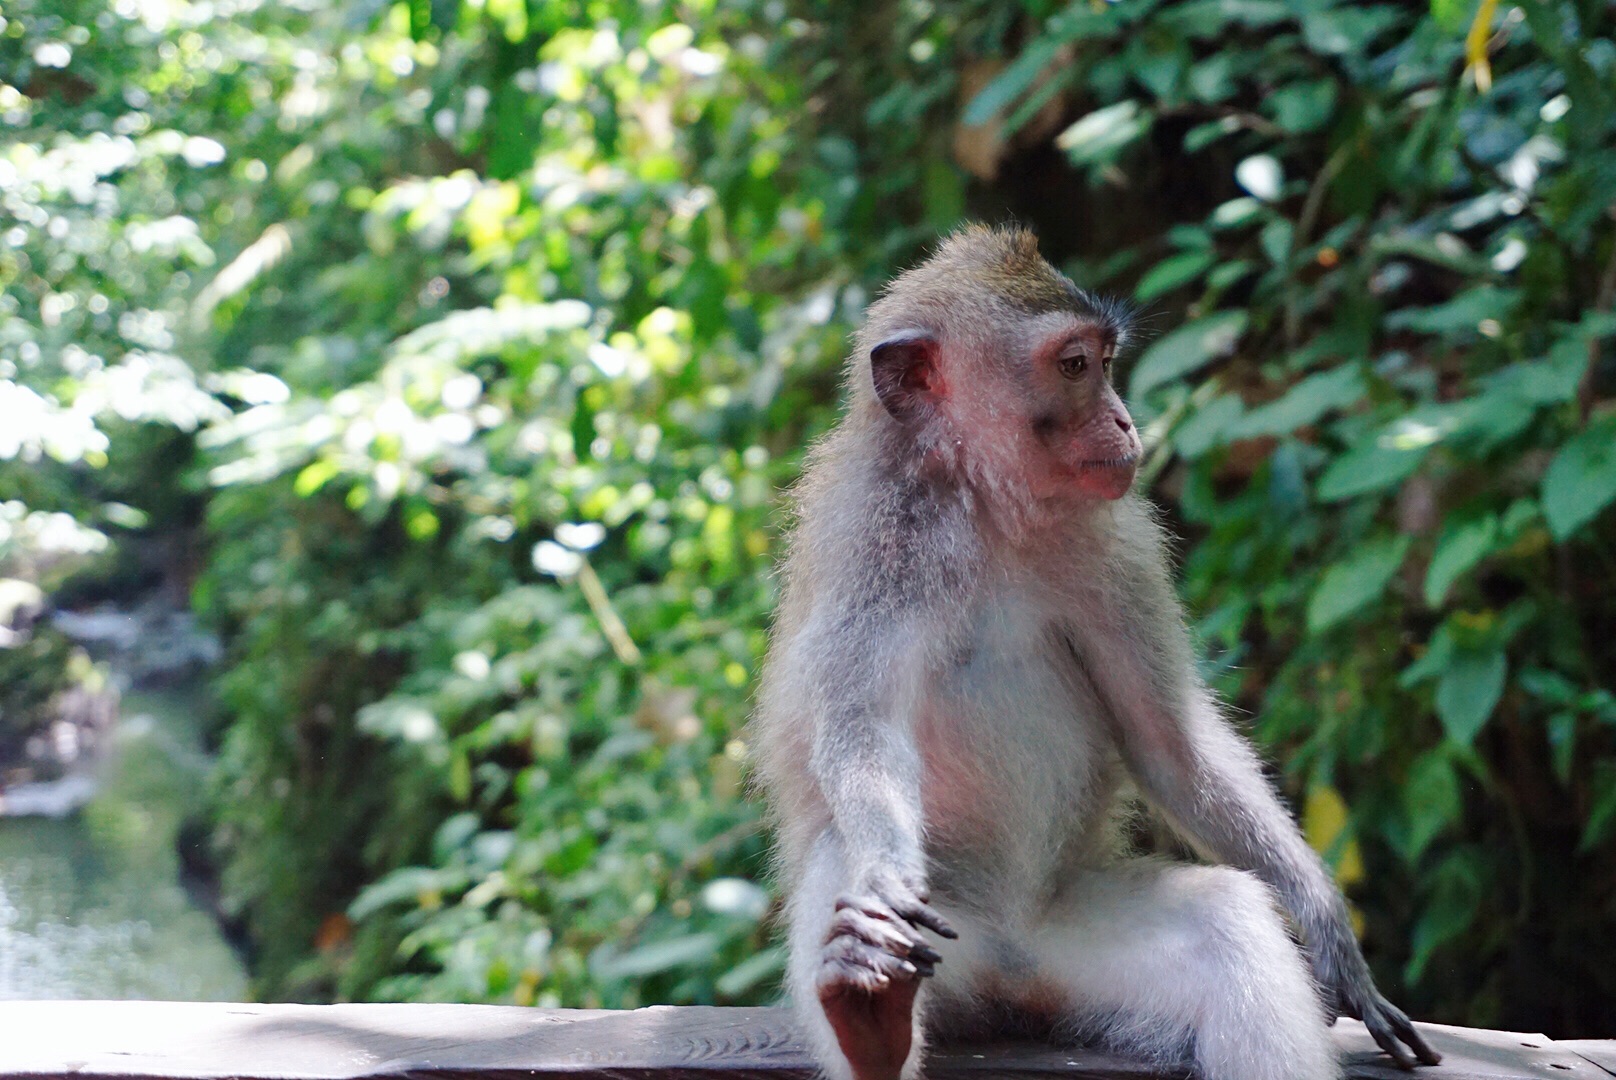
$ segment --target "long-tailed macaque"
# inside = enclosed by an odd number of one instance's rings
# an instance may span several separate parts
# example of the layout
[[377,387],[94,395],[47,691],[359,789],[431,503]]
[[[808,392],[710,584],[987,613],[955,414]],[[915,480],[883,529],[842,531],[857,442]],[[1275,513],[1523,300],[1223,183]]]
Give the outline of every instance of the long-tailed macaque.
[[[833,1080],[908,1080],[919,1075],[925,1039],[1032,1029],[1191,1066],[1206,1080],[1317,1080],[1340,1076],[1326,1024],[1341,1013],[1359,1018],[1400,1065],[1440,1060],[1404,1015],[1377,992],[1335,885],[1264,777],[1257,757],[1199,677],[1160,530],[1145,500],[1129,493],[1142,443],[1109,375],[1129,332],[1126,309],[1083,292],[1041,258],[1029,232],[971,227],[947,239],[926,263],[899,276],[870,310],[849,362],[847,417],[815,450],[795,496],[796,517],[755,725],[760,779],[772,803],[789,925],[789,986],[822,1069]],[[1126,852],[1127,784],[1214,866],[1186,864]]]

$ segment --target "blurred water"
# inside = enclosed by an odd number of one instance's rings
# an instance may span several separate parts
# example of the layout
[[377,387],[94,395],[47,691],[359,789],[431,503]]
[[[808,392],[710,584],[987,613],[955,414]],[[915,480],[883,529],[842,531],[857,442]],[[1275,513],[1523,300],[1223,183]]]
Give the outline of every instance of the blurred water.
[[110,749],[98,766],[102,786],[79,814],[68,819],[0,818],[0,999],[49,998],[243,1000],[248,991],[244,970],[211,918],[195,906],[180,883],[175,835],[182,819],[202,795],[206,762],[199,749],[194,698],[183,691],[126,695]]

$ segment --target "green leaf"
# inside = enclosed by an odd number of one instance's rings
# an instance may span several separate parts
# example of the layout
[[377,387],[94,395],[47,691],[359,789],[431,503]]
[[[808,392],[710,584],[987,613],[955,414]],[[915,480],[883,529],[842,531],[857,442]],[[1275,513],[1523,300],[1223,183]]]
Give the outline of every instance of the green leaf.
[[1564,541],[1596,516],[1616,498],[1616,416],[1606,416],[1590,425],[1564,445],[1545,473],[1542,486],[1542,506],[1551,532],[1557,541]]
[[1370,6],[1344,6],[1313,12],[1302,20],[1303,38],[1311,50],[1324,55],[1342,55],[1350,53],[1363,53],[1379,35],[1403,19],[1402,12],[1388,5]]
[[1469,746],[1494,711],[1503,692],[1507,674],[1507,659],[1502,649],[1476,650],[1458,650],[1438,682],[1435,703],[1438,716],[1448,738],[1459,745]]
[[1439,407],[1438,422],[1445,435],[1476,440],[1486,447],[1495,446],[1517,436],[1531,425],[1535,415],[1533,404],[1515,395],[1493,388],[1471,398]]
[[1457,937],[1473,925],[1484,891],[1484,874],[1479,851],[1473,848],[1457,851],[1446,858],[1433,875],[1435,883],[1411,935],[1412,956],[1405,970],[1405,977],[1410,983],[1418,982],[1427,964],[1439,947]]
[[1616,763],[1601,761],[1594,764],[1591,783],[1592,803],[1579,845],[1578,852],[1587,852],[1603,843],[1616,833]]
[[1512,364],[1489,374],[1482,380],[1489,391],[1507,394],[1521,401],[1535,405],[1553,405],[1569,401],[1574,398],[1588,361],[1588,342],[1581,337],[1573,336],[1557,342],[1549,351],[1545,360]]
[[1571,785],[1577,739],[1577,714],[1569,711],[1562,711],[1549,716],[1546,725],[1546,735],[1550,747],[1551,761],[1556,777],[1561,784],[1567,786]]
[[1277,125],[1291,132],[1304,133],[1317,130],[1329,120],[1334,110],[1337,97],[1337,82],[1333,79],[1321,79],[1314,81],[1287,85],[1268,95],[1263,103],[1264,110],[1273,117]]
[[1248,224],[1263,211],[1262,201],[1249,196],[1242,196],[1224,202],[1214,209],[1208,220],[1217,229],[1230,229]]
[[319,491],[323,486],[338,474],[340,467],[336,460],[331,458],[318,458],[300,471],[294,482],[294,492],[301,497],[308,497]]
[[721,996],[734,998],[776,976],[785,968],[785,952],[783,948],[775,946],[749,956],[717,979],[715,988]]
[[1428,567],[1424,587],[1426,603],[1432,607],[1440,607],[1453,583],[1494,550],[1498,540],[1498,517],[1490,513],[1482,517],[1459,521],[1448,526],[1438,543]]
[[1446,670],[1457,650],[1453,629],[1454,617],[1450,617],[1434,631],[1426,643],[1424,652],[1399,674],[1398,685],[1404,689],[1411,689],[1419,683],[1438,676]]
[[1411,541],[1408,536],[1387,536],[1365,543],[1347,559],[1332,566],[1324,573],[1309,602],[1307,620],[1309,633],[1321,633],[1378,599],[1402,563]]
[[1248,438],[1269,435],[1283,435],[1316,422],[1327,413],[1353,404],[1362,398],[1368,389],[1357,364],[1345,364],[1337,368],[1310,376],[1298,383],[1278,399],[1251,411],[1234,428],[1230,435],[1235,438]]
[[1143,112],[1136,101],[1127,100],[1092,112],[1075,122],[1057,137],[1056,146],[1066,152],[1070,161],[1079,166],[1099,164],[1112,160],[1123,149],[1148,131],[1152,121],[1151,114]]
[[1294,225],[1286,219],[1276,218],[1265,225],[1259,235],[1259,242],[1268,261],[1279,268],[1288,265],[1294,234]]
[[1220,51],[1192,66],[1188,73],[1188,84],[1192,95],[1199,101],[1211,103],[1221,102],[1232,96],[1237,91],[1233,53]]
[[1193,412],[1173,429],[1172,438],[1176,450],[1188,459],[1197,459],[1226,440],[1228,431],[1243,414],[1244,406],[1237,394],[1222,394]]
[[1194,321],[1166,335],[1146,350],[1135,367],[1130,382],[1130,395],[1137,399],[1158,386],[1196,371],[1217,358],[1231,353],[1247,325],[1248,317],[1245,312],[1229,311],[1214,314]]
[[1478,334],[1481,323],[1487,320],[1502,321],[1509,317],[1520,302],[1523,293],[1517,289],[1505,289],[1490,285],[1480,285],[1463,292],[1444,303],[1429,307],[1398,310],[1387,315],[1384,322],[1387,329],[1405,329],[1420,333],[1449,336]]
[[984,124],[1003,112],[1011,103],[1029,89],[1054,58],[1061,47],[1061,42],[1047,38],[1040,38],[1035,40],[1012,62],[975,95],[962,114],[961,123],[967,126],[976,126]]
[[1418,468],[1429,449],[1429,445],[1404,448],[1392,445],[1378,435],[1353,447],[1334,460],[1321,474],[1316,489],[1317,497],[1326,502],[1335,502],[1393,487],[1399,484]]
[[346,913],[353,921],[358,922],[391,905],[402,903],[420,904],[423,899],[463,890],[471,881],[464,871],[418,867],[405,867],[396,870],[364,887],[350,904]]
[[1412,765],[1403,792],[1404,809],[1408,822],[1408,831],[1401,845],[1403,855],[1411,862],[1416,861],[1435,837],[1459,819],[1462,811],[1462,799],[1458,779],[1446,752],[1440,747],[1423,753]]
[[1518,684],[1529,693],[1543,701],[1554,705],[1563,706],[1571,705],[1578,697],[1580,693],[1578,686],[1558,671],[1539,668],[1532,668],[1521,672],[1517,680]]
[[641,978],[684,966],[714,959],[721,942],[717,933],[703,932],[644,944],[619,955],[612,955],[603,948],[591,965],[594,975],[604,979]]
[[1249,260],[1236,260],[1218,264],[1208,276],[1208,288],[1216,293],[1233,286],[1234,284],[1258,269],[1256,264]]
[[1186,131],[1182,144],[1184,153],[1194,155],[1220,139],[1242,130],[1242,125],[1237,117],[1225,116],[1214,120],[1195,125]]
[[1450,33],[1463,30],[1469,23],[1472,11],[1476,8],[1475,0],[1431,0],[1429,4],[1431,15],[1442,29]]
[[1175,255],[1169,256],[1158,263],[1139,282],[1133,293],[1139,300],[1153,300],[1164,293],[1168,293],[1182,285],[1186,285],[1198,278],[1217,260],[1217,253],[1210,251],[1182,251]]

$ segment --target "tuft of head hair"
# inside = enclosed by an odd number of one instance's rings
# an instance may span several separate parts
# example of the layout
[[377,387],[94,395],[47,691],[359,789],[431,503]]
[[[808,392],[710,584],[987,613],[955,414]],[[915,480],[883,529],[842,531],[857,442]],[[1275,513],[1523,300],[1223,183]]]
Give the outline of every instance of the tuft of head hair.
[[908,306],[958,309],[962,288],[982,290],[996,302],[1031,315],[1064,310],[1105,324],[1116,333],[1119,342],[1126,337],[1133,313],[1126,302],[1098,296],[1081,289],[1040,256],[1036,235],[1021,227],[968,224],[946,237],[927,260],[890,281],[878,306],[893,306],[884,301],[899,301]]

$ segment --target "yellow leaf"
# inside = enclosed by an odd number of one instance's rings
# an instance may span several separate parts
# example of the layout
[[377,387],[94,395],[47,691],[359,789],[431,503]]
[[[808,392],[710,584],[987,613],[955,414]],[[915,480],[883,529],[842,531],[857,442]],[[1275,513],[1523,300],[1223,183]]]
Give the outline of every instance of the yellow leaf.
[[[1322,854],[1334,850],[1348,824],[1349,812],[1345,802],[1332,786],[1320,784],[1311,788],[1307,795],[1303,813],[1303,829],[1309,844]],[[1357,840],[1349,835],[1339,847],[1335,873],[1338,882],[1344,889],[1362,879],[1365,873]]]
[[1492,25],[1497,6],[1497,0],[1481,0],[1476,14],[1466,35],[1465,47],[1468,71],[1473,73],[1477,89],[1483,93],[1489,92],[1491,85],[1491,76],[1488,45],[1492,35]]

